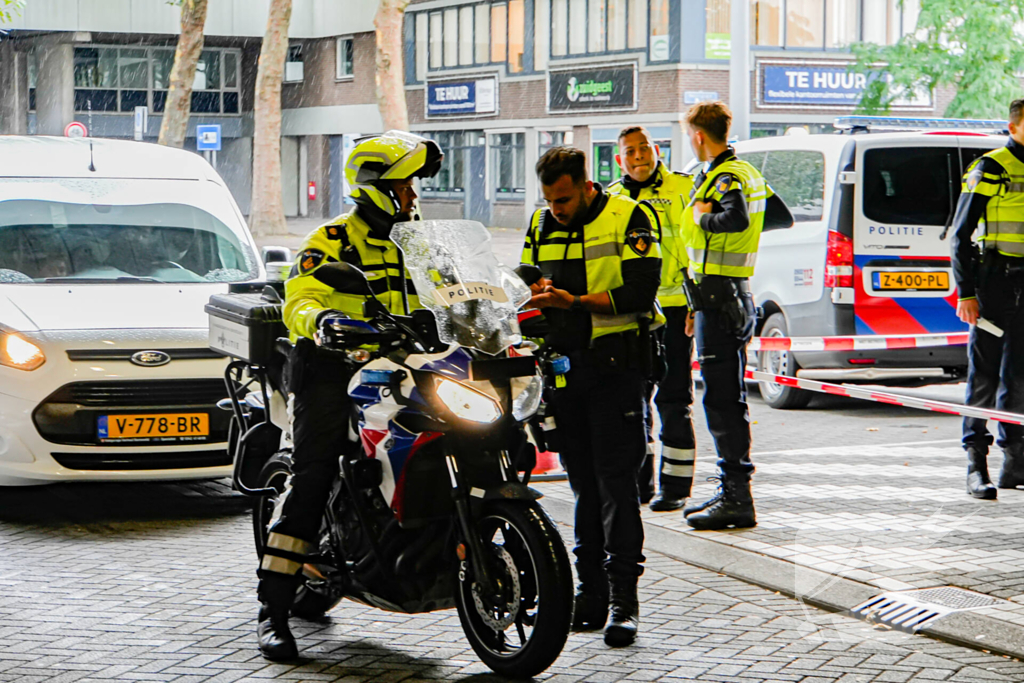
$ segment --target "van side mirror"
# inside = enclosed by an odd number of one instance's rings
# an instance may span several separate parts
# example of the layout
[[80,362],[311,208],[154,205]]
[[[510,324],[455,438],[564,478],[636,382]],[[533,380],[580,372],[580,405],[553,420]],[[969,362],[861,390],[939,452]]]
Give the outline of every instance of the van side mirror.
[[290,248],[279,246],[263,246],[261,255],[263,263],[268,264],[278,262],[282,262],[293,263],[293,256]]

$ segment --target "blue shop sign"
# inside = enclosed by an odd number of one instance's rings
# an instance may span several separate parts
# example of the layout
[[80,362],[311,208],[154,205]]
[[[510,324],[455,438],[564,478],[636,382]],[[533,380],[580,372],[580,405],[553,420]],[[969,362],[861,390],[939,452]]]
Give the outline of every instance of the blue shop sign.
[[497,113],[496,90],[496,82],[494,78],[476,80],[427,83],[426,116],[438,116],[492,114]]
[[[869,75],[850,72],[843,66],[763,65],[762,102],[766,104],[773,104],[852,107],[856,106],[869,80]],[[878,77],[873,74],[871,78]]]

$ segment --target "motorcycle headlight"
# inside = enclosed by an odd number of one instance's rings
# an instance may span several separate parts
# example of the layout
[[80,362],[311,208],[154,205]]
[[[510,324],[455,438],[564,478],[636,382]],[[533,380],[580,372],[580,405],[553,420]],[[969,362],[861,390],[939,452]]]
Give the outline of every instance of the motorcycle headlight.
[[[519,422],[524,421],[536,413],[540,404],[543,387],[543,382],[540,376],[536,375],[526,378],[513,378],[513,399],[512,414],[515,420]],[[518,389],[518,393],[514,392]]]
[[42,350],[35,344],[14,333],[0,331],[0,364],[22,370],[30,371],[39,368],[45,361],[45,356]]
[[453,414],[459,418],[481,423],[493,423],[501,417],[501,408],[495,400],[484,394],[455,381],[443,378],[438,380],[436,387],[436,394],[439,399]]

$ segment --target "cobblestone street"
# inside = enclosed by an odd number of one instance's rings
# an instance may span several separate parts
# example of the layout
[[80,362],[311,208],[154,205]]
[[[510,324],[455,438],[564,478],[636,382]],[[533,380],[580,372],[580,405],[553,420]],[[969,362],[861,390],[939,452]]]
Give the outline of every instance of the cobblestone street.
[[[454,611],[412,617],[390,614],[345,601],[325,623],[292,622],[300,641],[302,662],[296,665],[270,664],[254,648],[255,582],[248,502],[220,482],[183,485],[92,485],[4,490],[0,525],[0,681],[252,681],[269,679],[323,681],[495,680],[467,646]],[[879,630],[853,618],[820,611],[783,595],[686,564],[649,548],[647,571],[642,580],[643,630],[638,646],[614,652],[604,646],[598,634],[574,634],[558,662],[542,677],[549,681],[614,681],[621,680],[791,681],[1024,680],[1024,663],[892,630]]]

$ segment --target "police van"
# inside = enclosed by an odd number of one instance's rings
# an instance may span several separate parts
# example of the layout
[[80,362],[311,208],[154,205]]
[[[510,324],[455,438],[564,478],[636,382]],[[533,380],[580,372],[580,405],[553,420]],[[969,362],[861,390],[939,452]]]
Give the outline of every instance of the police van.
[[[950,261],[951,248],[948,228],[959,197],[963,173],[977,157],[1006,143],[1005,122],[853,116],[836,119],[839,134],[793,135],[744,141],[735,145],[738,157],[755,165],[790,208],[796,221],[791,228],[764,231],[751,287],[757,304],[765,309],[758,334],[765,337],[888,335],[962,332],[968,329],[956,316],[957,294]],[[756,366],[762,371],[814,380],[909,386],[963,380],[967,366],[965,345],[933,348],[843,352],[763,352],[756,354]],[[777,384],[760,383],[763,399],[775,409],[806,406],[811,393]]]

